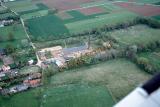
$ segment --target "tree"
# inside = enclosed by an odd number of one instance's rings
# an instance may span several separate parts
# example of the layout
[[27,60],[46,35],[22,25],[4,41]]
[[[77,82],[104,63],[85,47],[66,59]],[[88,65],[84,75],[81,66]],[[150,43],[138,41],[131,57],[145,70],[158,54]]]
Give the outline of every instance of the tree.
[[8,55],[9,54],[16,52],[15,51],[15,49],[13,45],[9,44],[7,44],[5,48]]

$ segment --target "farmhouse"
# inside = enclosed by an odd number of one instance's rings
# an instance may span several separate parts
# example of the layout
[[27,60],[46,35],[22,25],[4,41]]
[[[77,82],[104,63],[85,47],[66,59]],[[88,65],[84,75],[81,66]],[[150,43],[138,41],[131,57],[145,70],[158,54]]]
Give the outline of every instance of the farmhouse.
[[35,79],[33,80],[25,80],[23,83],[29,87],[33,87],[31,88],[37,87],[41,85],[41,79]]

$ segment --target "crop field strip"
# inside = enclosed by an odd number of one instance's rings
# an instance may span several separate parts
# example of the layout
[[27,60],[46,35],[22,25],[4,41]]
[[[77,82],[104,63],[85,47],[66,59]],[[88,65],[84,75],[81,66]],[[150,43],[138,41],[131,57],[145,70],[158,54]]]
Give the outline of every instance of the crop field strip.
[[160,14],[160,7],[159,6],[155,6],[147,4],[140,4],[134,3],[120,2],[118,2],[113,4],[117,4],[115,5],[125,8],[132,12],[134,12],[140,15],[145,16],[154,16]]

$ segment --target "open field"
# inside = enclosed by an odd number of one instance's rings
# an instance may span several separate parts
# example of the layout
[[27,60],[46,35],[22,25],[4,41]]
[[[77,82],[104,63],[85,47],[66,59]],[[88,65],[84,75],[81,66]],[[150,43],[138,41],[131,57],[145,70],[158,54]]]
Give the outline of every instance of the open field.
[[60,38],[59,35],[63,35],[65,32],[67,35],[68,31],[66,27],[65,27],[63,23],[57,16],[53,15],[46,15],[48,16],[39,17],[41,18],[31,19],[27,21],[30,34],[31,33],[34,39],[35,38],[43,38],[41,39],[45,38],[43,39],[49,38],[47,39],[52,38],[50,39],[55,38]]
[[48,89],[45,93],[46,97],[44,98],[42,106],[43,105],[44,105],[43,107],[77,107],[111,107],[113,106],[114,102],[108,90],[103,86],[94,86],[82,85],[76,84],[78,85],[66,85],[53,88],[53,87]]
[[145,25],[136,25],[131,27],[130,27],[126,29],[116,30],[112,32],[109,33],[112,37],[116,39],[120,44],[130,45],[139,44],[143,43],[143,45],[147,45],[148,44],[156,41],[160,39],[159,35],[160,31],[159,29],[150,28],[149,26]]
[[22,15],[34,12],[42,10],[48,10],[49,8],[45,5],[41,3],[32,1],[30,0],[23,0],[21,1],[8,2],[4,4],[12,10],[16,12],[21,15]]
[[141,70],[135,65],[131,62],[128,61],[124,59],[120,59],[116,60],[113,60],[96,65],[91,66],[73,70],[64,72],[65,73],[60,73],[52,77],[51,82],[54,85],[63,85],[72,84],[83,83],[97,85],[99,86],[100,85],[106,86],[112,92],[113,96],[117,101],[124,97],[126,95],[134,88],[148,79],[149,79],[150,75]]
[[[0,48],[4,48],[7,44],[10,44],[16,47],[21,44],[21,40],[26,39],[28,38],[26,36],[24,30],[21,24],[15,24],[11,26],[8,26],[0,28],[0,30],[1,40],[4,42],[0,42]],[[14,39],[13,41],[8,41],[9,37],[9,35],[13,35]]]
[[120,2],[116,2],[118,3],[113,3],[116,4],[118,6],[125,8],[132,12],[134,12],[140,15],[145,16],[152,16],[159,15],[160,13],[160,7],[158,6],[149,5],[145,4],[147,5],[141,4],[141,5],[134,3]]
[[48,107],[52,107],[53,105],[57,107],[68,107],[72,106],[77,107],[83,107],[81,106],[88,107],[112,107],[114,103],[113,98],[117,101],[123,97],[134,88],[140,84],[147,80],[152,76],[142,71],[138,68],[133,63],[128,61],[124,59],[119,59],[117,60],[113,60],[99,64],[88,67],[85,67],[73,70],[60,73],[55,75],[51,78],[50,82],[47,87],[42,86],[42,87],[25,92],[17,94],[9,98],[4,98],[0,97],[0,106],[3,107],[20,107],[23,103],[23,107],[41,107],[39,106]]
[[35,92],[38,90],[31,90],[29,91],[17,94],[13,96],[8,98],[9,97],[3,98],[2,97],[1,95],[0,97],[0,107],[22,107],[23,104],[23,107],[39,107],[39,103],[35,96]]
[[119,13],[113,13],[97,16],[96,18],[84,20],[71,23],[65,24],[68,29],[69,29],[70,33],[80,33],[86,31],[91,30],[95,28],[102,27],[105,25],[113,25],[124,22],[129,21],[130,21],[134,20],[137,16],[138,15],[128,12],[123,12]]
[[51,8],[55,8],[61,11],[62,10],[68,10],[78,8],[80,8],[80,4],[89,3],[87,2],[92,2],[92,0],[73,0],[75,1],[71,0],[43,0],[43,2]]
[[[45,13],[42,13],[42,17],[32,18],[32,16],[36,16],[38,14],[36,13],[30,14],[32,15],[27,14],[26,17],[24,14],[22,17],[29,20],[27,20],[25,21],[26,25],[27,26],[29,30],[28,30],[31,36],[32,40],[34,39],[36,41],[47,40],[58,39],[71,36],[70,35],[70,34],[77,33],[81,33],[88,30],[91,30],[98,27],[102,27],[107,24],[110,25],[114,25],[118,23],[121,23],[125,21],[130,21],[136,18],[138,15],[135,14],[127,11],[123,11],[122,13],[118,12],[112,12],[112,9],[108,10],[105,6],[93,6],[91,9],[90,7],[83,9],[79,9],[67,11],[59,12],[55,14],[50,14],[46,15]],[[97,11],[96,13],[92,13],[95,11]],[[50,28],[52,29],[47,29]],[[47,28],[46,26],[47,24]]]

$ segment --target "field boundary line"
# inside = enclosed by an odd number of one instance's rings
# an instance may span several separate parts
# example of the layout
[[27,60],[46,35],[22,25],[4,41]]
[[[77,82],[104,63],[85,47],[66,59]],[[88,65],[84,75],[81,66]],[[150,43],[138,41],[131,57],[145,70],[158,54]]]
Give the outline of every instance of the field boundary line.
[[108,91],[112,98],[115,103],[117,102],[117,101],[113,95],[113,94],[109,87],[106,85]]

